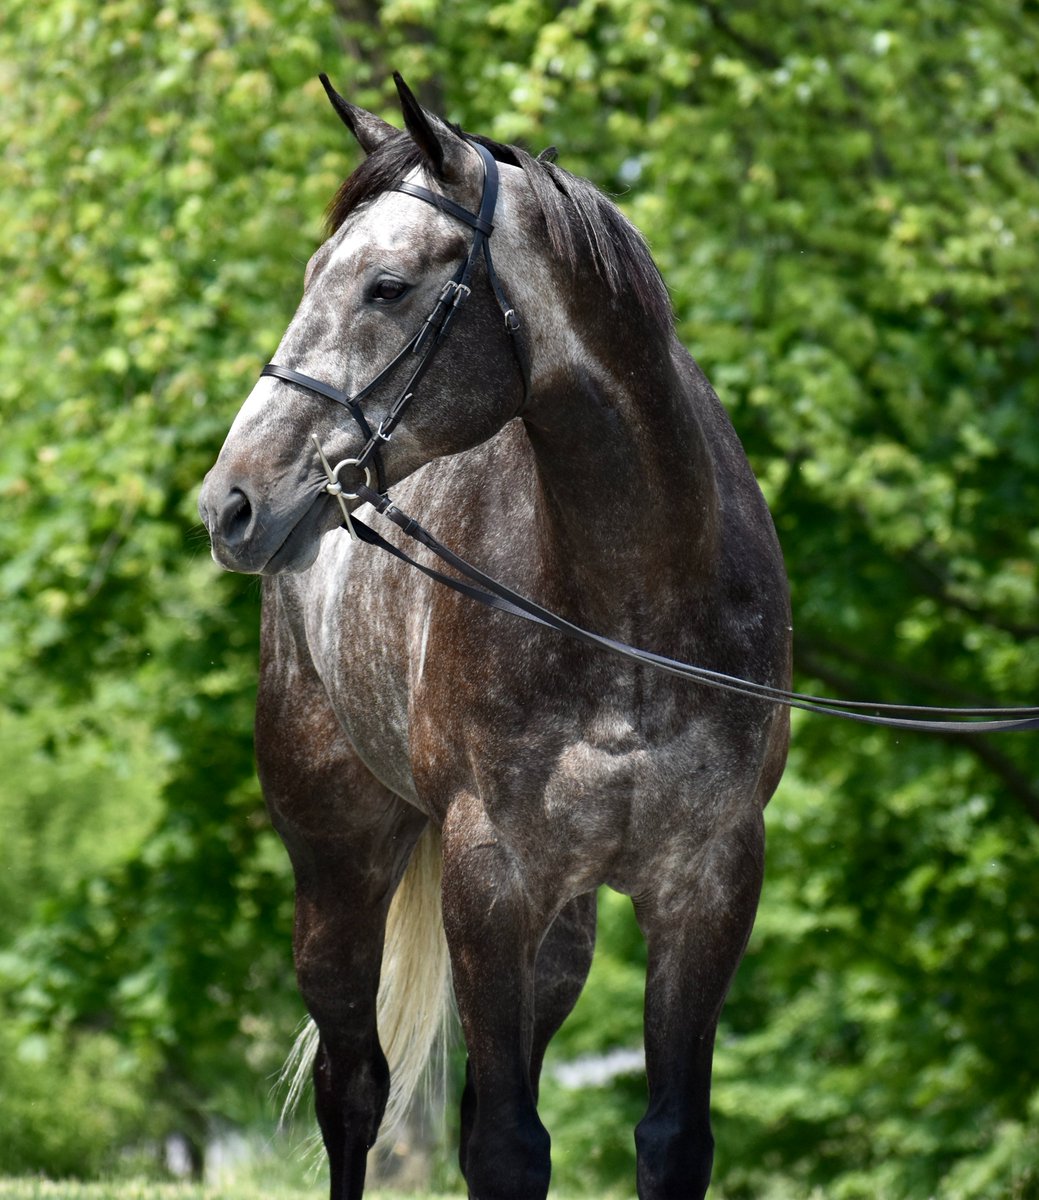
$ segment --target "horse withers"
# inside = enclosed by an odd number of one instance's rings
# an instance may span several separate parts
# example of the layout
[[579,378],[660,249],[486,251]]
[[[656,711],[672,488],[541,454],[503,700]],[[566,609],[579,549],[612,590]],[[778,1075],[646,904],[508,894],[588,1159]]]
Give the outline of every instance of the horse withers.
[[296,873],[295,961],[299,984],[316,1029],[315,1099],[336,1200],[362,1196],[367,1158],[388,1104],[403,1101],[426,1059],[452,984],[468,1052],[459,1161],[476,1200],[536,1200],[547,1196],[550,1140],[535,1107],[544,1052],[582,990],[594,949],[596,889],[604,884],[630,896],[648,945],[644,1038],[650,1104],[635,1132],[641,1200],[703,1197],[714,1156],[708,1102],[718,1015],[753,925],[764,865],[763,809],[782,773],[788,737],[786,710],[754,696],[708,690],[480,607],[350,533],[351,516],[383,492],[469,559],[569,620],[614,638],[774,687],[789,686],[790,624],[785,572],[770,517],[730,422],[704,376],[676,338],[666,289],[639,235],[599,191],[540,156],[465,134],[422,109],[399,78],[404,132],[326,90],[367,156],[331,204],[329,234],[307,266],[302,299],[271,364],[248,396],[203,487],[199,506],[221,566],[265,576],[256,747],[265,799]]

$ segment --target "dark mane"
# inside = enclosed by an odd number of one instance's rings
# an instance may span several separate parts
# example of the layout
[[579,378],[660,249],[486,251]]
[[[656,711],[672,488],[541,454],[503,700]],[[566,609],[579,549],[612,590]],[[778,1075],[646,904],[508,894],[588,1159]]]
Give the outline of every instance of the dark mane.
[[[466,135],[487,147],[498,161],[523,169],[543,215],[552,251],[575,274],[589,262],[615,298],[628,297],[659,326],[670,329],[673,319],[670,299],[661,276],[640,233],[605,195],[588,181],[573,175],[549,161],[534,158],[522,148],[498,143],[484,137]],[[403,132],[367,157],[340,187],[326,213],[328,233],[334,232],[363,203],[392,189],[410,171],[423,164],[422,155],[414,141]]]

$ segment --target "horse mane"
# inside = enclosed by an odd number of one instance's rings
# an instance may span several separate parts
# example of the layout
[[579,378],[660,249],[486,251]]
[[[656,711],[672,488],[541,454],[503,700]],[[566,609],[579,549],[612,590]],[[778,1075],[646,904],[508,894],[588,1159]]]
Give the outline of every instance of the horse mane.
[[[502,144],[478,135],[464,135],[488,148],[497,160],[524,171],[544,219],[551,249],[575,277],[581,267],[590,263],[614,299],[628,298],[662,329],[670,329],[674,321],[668,290],[643,238],[612,201],[589,181],[574,175],[544,158],[535,158],[518,146]],[[425,164],[420,150],[411,137],[404,133],[388,139],[361,163],[339,188],[326,213],[327,233],[333,234],[353,211],[370,199],[393,189],[408,172]]]

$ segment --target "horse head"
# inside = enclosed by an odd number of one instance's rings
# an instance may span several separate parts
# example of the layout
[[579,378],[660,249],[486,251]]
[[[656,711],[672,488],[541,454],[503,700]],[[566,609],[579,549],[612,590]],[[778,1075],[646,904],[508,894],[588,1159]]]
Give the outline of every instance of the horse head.
[[[267,574],[307,568],[316,556],[321,536],[340,522],[318,451],[342,466],[338,478],[346,492],[365,475],[383,490],[435,459],[464,451],[492,436],[521,409],[525,393],[524,371],[513,343],[516,321],[485,245],[490,223],[484,214],[490,177],[501,189],[495,250],[512,275],[522,247],[517,216],[526,199],[516,166],[498,167],[488,151],[421,107],[398,75],[404,132],[346,101],[322,78],[334,108],[368,157],[341,187],[329,211],[330,234],[307,264],[301,301],[269,365],[246,399],[203,486],[198,504],[218,563],[231,570]],[[517,286],[529,293],[530,277]],[[464,298],[464,314],[452,319]]]

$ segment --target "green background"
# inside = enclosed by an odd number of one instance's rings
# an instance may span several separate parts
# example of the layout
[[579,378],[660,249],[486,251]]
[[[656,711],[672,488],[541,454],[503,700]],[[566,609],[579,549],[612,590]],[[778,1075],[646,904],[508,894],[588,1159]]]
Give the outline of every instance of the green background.
[[[302,1012],[289,970],[290,878],[253,781],[251,734],[258,604],[256,583],[216,571],[195,511],[196,490],[233,416],[292,313],[327,200],[358,159],[315,79],[325,69],[348,97],[395,120],[390,70],[399,68],[427,103],[475,132],[560,149],[560,163],[610,192],[645,233],[670,287],[680,332],[726,403],[773,508],[792,578],[799,685],[857,697],[932,703],[1035,703],[1039,657],[1039,6],[1023,0],[808,0],[725,4],[672,0],[226,0],[8,0],[0,26],[0,958],[0,1170],[80,1174],[158,1168],[156,1147],[175,1130],[201,1157],[219,1131],[270,1125],[269,1082]],[[757,928],[724,1018],[716,1062],[717,1194],[729,1197],[1033,1197],[1039,1195],[1039,885],[1039,744],[1033,734],[965,741],[850,729],[811,717],[797,721],[790,770],[769,812],[769,879]],[[601,1087],[544,1089],[558,1188],[596,1193],[632,1187],[632,1127],[644,1103],[644,1080],[628,1073]],[[624,899],[606,897],[594,978],[551,1061],[639,1045],[643,954]],[[446,1150],[438,1177],[457,1188]]]

